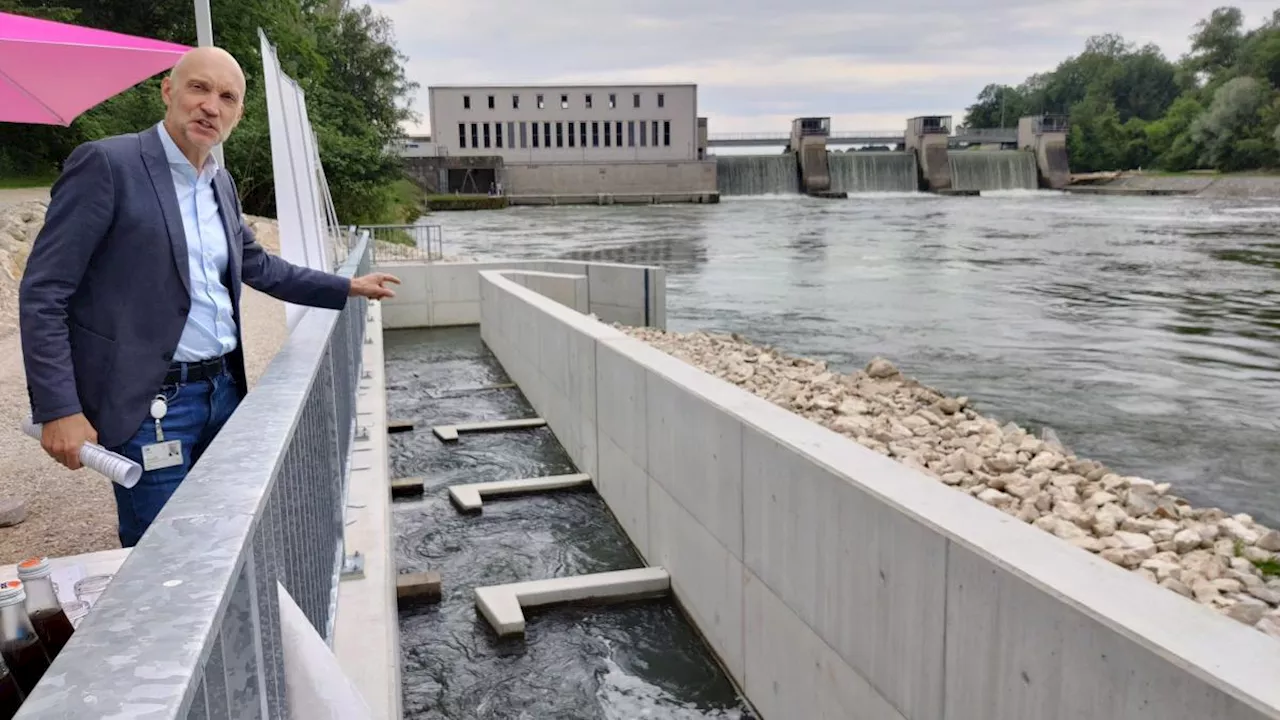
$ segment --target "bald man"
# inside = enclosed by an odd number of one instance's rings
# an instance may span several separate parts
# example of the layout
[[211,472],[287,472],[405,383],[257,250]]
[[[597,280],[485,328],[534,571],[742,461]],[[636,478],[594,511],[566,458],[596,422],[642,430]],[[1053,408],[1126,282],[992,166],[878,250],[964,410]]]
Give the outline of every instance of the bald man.
[[377,300],[394,295],[384,284],[399,281],[381,272],[352,279],[297,266],[264,252],[244,220],[233,180],[212,158],[212,150],[229,137],[244,113],[245,76],[233,56],[218,48],[200,48],[186,53],[162,82],[161,94],[167,110],[163,120],[147,130],[86,143],[72,152],[52,190],[45,224],[34,243],[20,287],[20,330],[33,421],[43,424],[42,445],[51,456],[71,469],[79,469],[78,454],[84,442],[95,442],[139,462],[145,471],[134,489],[114,485],[121,546],[134,547],[246,393],[240,314],[241,282],[288,303],[340,310],[352,295]]

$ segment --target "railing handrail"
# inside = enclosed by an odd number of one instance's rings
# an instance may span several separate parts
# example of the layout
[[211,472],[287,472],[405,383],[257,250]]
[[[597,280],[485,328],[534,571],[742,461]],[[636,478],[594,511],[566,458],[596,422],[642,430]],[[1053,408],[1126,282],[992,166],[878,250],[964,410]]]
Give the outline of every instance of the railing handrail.
[[[329,392],[340,392],[339,383],[326,372],[340,318],[363,328],[366,301],[352,297],[343,311],[311,309],[304,316],[266,370],[141,539],[18,714],[21,720],[116,717],[185,718],[202,693],[224,692],[217,702],[251,712],[243,717],[268,717],[283,697],[283,672],[275,582],[292,571],[284,566],[286,549],[312,546],[284,521],[279,507],[263,517],[287,461],[305,411],[315,412],[317,380],[326,378]],[[369,241],[361,238],[337,272],[351,278],[368,260]],[[332,415],[353,408],[338,401],[330,417],[335,433],[353,433],[351,420]],[[357,345],[341,372],[360,374]],[[277,542],[256,533],[262,523],[270,524]],[[352,445],[335,436],[333,454]],[[337,457],[343,474],[349,472],[349,458]],[[227,677],[243,681],[243,687],[227,687]],[[297,486],[299,478],[289,477],[290,486]],[[326,637],[331,627],[317,628]],[[313,587],[315,597],[326,589]]]

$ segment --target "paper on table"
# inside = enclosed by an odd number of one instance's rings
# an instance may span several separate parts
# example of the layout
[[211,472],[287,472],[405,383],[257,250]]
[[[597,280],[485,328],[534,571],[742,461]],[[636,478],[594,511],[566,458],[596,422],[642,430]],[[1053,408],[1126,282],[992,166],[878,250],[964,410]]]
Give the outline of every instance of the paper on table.
[[57,592],[57,597],[60,603],[69,603],[77,600],[75,592],[75,583],[85,576],[85,568],[79,564],[59,564],[54,566],[51,576]]

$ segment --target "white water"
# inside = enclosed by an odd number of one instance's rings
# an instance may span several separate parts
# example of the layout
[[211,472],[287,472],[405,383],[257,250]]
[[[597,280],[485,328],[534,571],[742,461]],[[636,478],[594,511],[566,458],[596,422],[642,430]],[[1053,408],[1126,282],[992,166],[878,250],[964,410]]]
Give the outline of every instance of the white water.
[[918,188],[918,175],[915,155],[907,152],[847,152],[849,153],[829,153],[829,166],[832,190],[852,193],[883,192],[912,192]]
[[1034,155],[1026,151],[985,151],[968,150],[950,152],[949,157],[953,188],[959,190],[1009,190],[1016,189],[1033,190],[1038,187],[1038,174]]

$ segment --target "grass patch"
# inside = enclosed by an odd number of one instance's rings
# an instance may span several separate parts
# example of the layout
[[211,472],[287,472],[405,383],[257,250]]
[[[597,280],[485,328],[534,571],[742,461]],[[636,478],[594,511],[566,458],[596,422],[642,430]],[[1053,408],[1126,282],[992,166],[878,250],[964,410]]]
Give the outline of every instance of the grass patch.
[[418,185],[408,178],[403,178],[392,183],[390,189],[393,204],[397,210],[398,217],[397,222],[387,224],[412,224],[428,212],[427,196]]
[[49,173],[43,174],[8,177],[0,177],[0,189],[17,189],[40,188],[49,187],[55,182],[58,177],[58,173],[50,171]]
[[1268,560],[1266,561],[1253,561],[1254,565],[1265,578],[1280,577],[1280,561],[1274,560]]
[[433,211],[454,211],[500,209],[508,206],[508,198],[504,196],[490,196],[486,194],[464,195],[438,194],[426,196],[427,208]]
[[378,240],[389,243],[411,247],[418,247],[414,237],[404,230],[394,229],[382,229],[378,231]]

